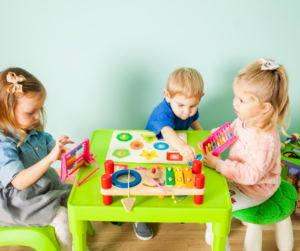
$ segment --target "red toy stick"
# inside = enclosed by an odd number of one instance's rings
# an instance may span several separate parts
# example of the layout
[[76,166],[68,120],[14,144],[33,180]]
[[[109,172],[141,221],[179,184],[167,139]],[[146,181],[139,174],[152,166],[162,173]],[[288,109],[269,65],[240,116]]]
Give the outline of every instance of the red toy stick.
[[[111,175],[109,174],[103,174],[101,177],[101,185],[103,189],[110,189],[112,186],[112,182]],[[106,205],[108,205],[112,204],[112,196],[106,195],[102,195],[103,199],[103,203]]]
[[[198,189],[203,189],[205,184],[205,177],[204,175],[200,173],[201,174],[197,174],[195,178],[195,187]],[[198,205],[201,205],[203,203],[204,195],[194,195],[194,203]]]

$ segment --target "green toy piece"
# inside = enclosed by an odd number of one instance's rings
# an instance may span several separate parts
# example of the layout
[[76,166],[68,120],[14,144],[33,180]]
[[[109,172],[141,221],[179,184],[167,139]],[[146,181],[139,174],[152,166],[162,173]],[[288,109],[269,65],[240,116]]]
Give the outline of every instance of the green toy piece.
[[[172,167],[167,167],[166,170],[166,185],[169,186],[174,186],[175,184],[175,182],[174,171]],[[172,170],[169,170],[170,169]]]
[[117,149],[111,154],[114,155],[114,156],[119,158],[123,158],[129,156],[130,156],[130,154],[129,150],[125,149]]
[[272,197],[262,204],[258,206],[232,212],[232,216],[242,221],[250,223],[259,225],[263,225],[274,224],[282,221],[290,216],[294,210],[295,206],[295,202],[297,201],[297,193],[294,187],[289,183],[287,181],[281,180],[281,183],[279,187]]
[[122,141],[126,142],[131,140],[132,139],[132,135],[131,135],[127,133],[122,133],[117,135],[117,139],[120,141]]

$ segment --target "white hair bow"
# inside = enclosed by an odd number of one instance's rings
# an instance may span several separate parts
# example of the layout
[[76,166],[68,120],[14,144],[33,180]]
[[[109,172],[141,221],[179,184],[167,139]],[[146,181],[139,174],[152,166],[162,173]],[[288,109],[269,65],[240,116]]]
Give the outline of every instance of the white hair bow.
[[24,93],[22,89],[22,85],[20,84],[18,84],[18,82],[22,82],[26,80],[26,78],[22,75],[17,76],[14,72],[8,72],[7,78],[7,82],[9,83],[13,83],[7,88],[7,92],[9,92],[11,94],[20,95],[24,95]]
[[274,70],[280,67],[280,65],[274,63],[274,60],[271,59],[261,58],[256,62],[262,65],[261,68],[261,70]]

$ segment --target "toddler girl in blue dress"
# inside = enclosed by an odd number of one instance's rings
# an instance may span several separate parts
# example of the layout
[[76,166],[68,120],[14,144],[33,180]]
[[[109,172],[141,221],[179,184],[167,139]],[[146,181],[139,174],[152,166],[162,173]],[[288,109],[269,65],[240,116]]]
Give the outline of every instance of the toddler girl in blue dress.
[[[69,229],[69,225],[67,209],[67,202],[72,186],[73,185],[61,183],[60,178],[54,169],[49,166],[69,150],[65,145],[73,142],[69,140],[67,136],[61,136],[55,141],[50,134],[44,132],[44,126],[45,112],[43,108],[44,102],[46,98],[46,90],[40,81],[30,73],[20,68],[10,68],[0,73],[0,108],[1,112],[0,117],[0,227],[7,227],[23,226],[34,227],[40,227],[48,225],[53,226],[59,243],[62,250],[72,250],[72,237]],[[91,154],[92,159],[96,156]]]

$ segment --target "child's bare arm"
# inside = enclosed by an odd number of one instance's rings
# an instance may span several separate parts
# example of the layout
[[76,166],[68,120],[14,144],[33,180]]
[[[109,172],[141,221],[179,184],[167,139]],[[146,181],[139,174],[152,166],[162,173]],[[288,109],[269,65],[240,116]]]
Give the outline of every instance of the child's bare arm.
[[202,126],[200,124],[196,119],[194,122],[193,121],[190,127],[194,130],[203,130]]
[[165,140],[173,147],[178,150],[181,155],[189,161],[193,161],[197,157],[197,153],[195,149],[195,148],[190,145],[189,145],[177,135],[177,134],[171,127],[165,126],[161,131],[162,134]]
[[56,145],[48,155],[40,161],[34,165],[28,168],[23,170],[17,174],[11,182],[12,185],[19,190],[25,189],[31,185],[35,182],[45,173],[52,163],[59,159],[60,159],[62,154],[65,154],[66,150],[64,148],[65,145],[69,143],[73,143],[72,141],[68,140],[68,136],[60,136],[56,141]]

